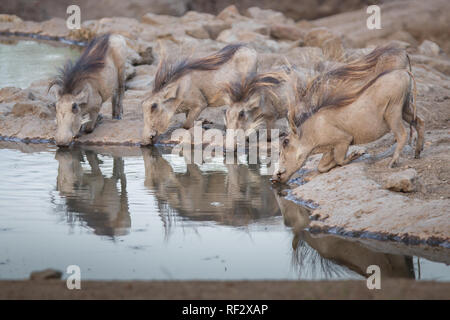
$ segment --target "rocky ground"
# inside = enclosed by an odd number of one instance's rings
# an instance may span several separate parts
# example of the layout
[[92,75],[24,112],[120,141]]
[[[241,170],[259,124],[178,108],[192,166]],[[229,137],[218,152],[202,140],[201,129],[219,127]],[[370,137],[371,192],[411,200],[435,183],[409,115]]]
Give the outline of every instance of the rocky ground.
[[[364,9],[309,21],[296,21],[279,12],[254,7],[240,11],[234,6],[227,7],[217,15],[190,11],[179,17],[146,13],[140,19],[115,17],[84,21],[81,30],[69,31],[62,18],[53,18],[44,22],[25,21],[14,15],[0,15],[0,33],[4,35],[37,35],[41,37],[86,41],[97,35],[108,32],[121,34],[126,37],[130,50],[130,69],[124,101],[124,120],[111,120],[111,105],[109,101],[102,106],[103,121],[92,134],[82,136],[77,142],[88,144],[139,144],[142,125],[141,101],[150,91],[161,47],[175,56],[184,55],[200,56],[214,52],[229,43],[246,42],[259,52],[262,71],[287,61],[302,68],[317,69],[326,61],[344,62],[352,57],[369,51],[373,45],[394,41],[407,49],[412,61],[412,70],[417,80],[418,96],[418,113],[426,122],[425,148],[421,160],[413,159],[411,147],[405,148],[399,167],[387,169],[388,158],[392,153],[393,138],[391,134],[365,147],[368,154],[364,159],[316,177],[308,183],[295,187],[292,193],[297,199],[309,200],[319,206],[314,211],[313,229],[371,237],[375,236],[415,243],[422,242],[450,247],[450,151],[449,125],[450,107],[450,40],[450,3],[445,0],[426,1],[398,1],[381,5],[383,29],[370,31],[366,27],[367,14]],[[48,79],[41,79],[25,90],[9,87],[0,89],[0,134],[3,138],[37,141],[52,141],[55,128],[54,98],[46,92]],[[223,126],[221,111],[217,109],[204,111],[199,120],[207,120],[219,127]],[[318,156],[313,156],[305,167],[311,169],[317,164]],[[184,116],[179,115],[171,128],[179,126]]]

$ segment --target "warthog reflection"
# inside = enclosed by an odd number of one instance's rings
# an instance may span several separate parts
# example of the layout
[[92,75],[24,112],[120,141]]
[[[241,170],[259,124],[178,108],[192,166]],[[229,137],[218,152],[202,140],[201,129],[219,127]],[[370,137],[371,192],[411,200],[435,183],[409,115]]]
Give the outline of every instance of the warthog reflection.
[[[92,151],[75,148],[70,150],[58,150],[55,157],[58,162],[57,190],[64,199],[67,206],[67,212],[70,219],[79,219],[83,221],[99,235],[114,236],[128,234],[131,223],[130,215],[128,209],[128,200],[126,188],[126,178],[124,172],[124,163],[121,157],[113,157],[113,171],[111,177],[106,177],[101,171],[100,166],[101,162],[96,153]],[[87,161],[91,170],[85,170],[81,164]],[[120,182],[120,190],[118,187],[118,182]]]
[[310,213],[307,208],[302,207],[291,201],[287,200],[274,191],[279,206],[282,213],[285,225],[291,227],[294,234],[292,245],[293,252],[292,261],[293,265],[301,276],[308,272],[311,276],[320,271],[327,277],[340,276],[347,273],[351,270],[365,277],[370,276],[366,273],[368,265],[376,265],[380,267],[382,277],[399,278],[415,278],[412,257],[372,251],[358,242],[345,239],[329,235],[322,235],[314,236],[304,229],[310,224]]
[[167,219],[171,217],[174,210],[182,217],[198,221],[215,221],[222,224],[236,226],[244,226],[262,219],[281,215],[267,178],[259,175],[256,166],[234,165],[223,165],[227,172],[216,172],[209,174],[201,171],[197,164],[187,164],[185,173],[176,173],[169,162],[161,156],[160,152],[155,148],[142,148],[145,167],[145,185],[156,197],[160,211],[165,222],[170,223]]

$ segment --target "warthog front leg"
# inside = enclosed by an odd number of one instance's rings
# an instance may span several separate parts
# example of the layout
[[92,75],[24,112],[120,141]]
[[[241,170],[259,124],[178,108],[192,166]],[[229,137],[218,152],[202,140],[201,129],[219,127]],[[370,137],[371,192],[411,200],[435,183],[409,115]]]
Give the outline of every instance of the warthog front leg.
[[119,68],[118,73],[118,86],[114,92],[112,99],[112,118],[115,119],[121,119],[123,114],[123,97],[125,89],[125,70],[124,66],[123,66]]
[[334,159],[333,150],[327,151],[329,152],[324,153],[318,165],[318,170],[320,173],[324,173],[327,172],[336,166],[338,165]]
[[269,117],[271,118],[266,119],[266,123],[267,137],[268,141],[272,141],[272,138],[277,138],[276,136],[272,137],[272,129],[276,128],[275,127],[275,123],[276,119],[273,117]]
[[93,111],[88,113],[91,120],[87,123],[85,129],[83,130],[87,133],[89,133],[93,132],[93,131],[102,118],[98,111]]
[[119,87],[118,89],[114,91],[114,93],[112,97],[112,118],[115,119],[119,120],[122,118],[123,112],[123,107],[122,103],[123,97],[124,88],[123,87]]
[[318,164],[317,171],[314,171],[310,172],[304,176],[303,175],[303,180],[306,182],[312,181],[311,180],[322,173],[325,173],[338,165],[334,159],[333,150],[328,150],[330,151],[325,152],[322,157]]
[[193,127],[195,121],[203,109],[203,108],[198,107],[193,109],[192,109],[188,112],[186,120],[183,126],[184,129],[189,129]]
[[347,156],[348,149],[350,145],[353,140],[353,137],[347,134],[345,134],[340,141],[335,144],[333,151],[334,160],[337,164],[338,165],[342,166],[347,164],[363,155],[364,153],[365,152],[361,153],[361,151],[355,151],[351,153],[351,154]]

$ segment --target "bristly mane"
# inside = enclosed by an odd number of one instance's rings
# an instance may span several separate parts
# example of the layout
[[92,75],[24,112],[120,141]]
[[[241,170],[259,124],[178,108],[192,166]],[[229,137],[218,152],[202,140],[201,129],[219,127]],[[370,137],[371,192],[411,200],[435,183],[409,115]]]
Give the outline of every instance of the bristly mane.
[[54,85],[56,85],[60,87],[59,91],[60,95],[67,94],[74,94],[83,82],[91,78],[104,67],[106,54],[109,47],[109,41],[110,35],[106,34],[92,40],[79,58],[75,63],[73,61],[69,61],[63,66],[65,67],[59,69],[59,73],[55,79],[49,83],[49,89]]
[[197,59],[184,59],[176,63],[171,63],[162,59],[161,60],[155,76],[154,83],[153,94],[164,88],[168,84],[177,80],[188,73],[194,71],[206,71],[215,70],[232,58],[236,51],[243,47],[243,44],[231,44],[233,45],[228,45],[217,52],[209,56]]
[[263,89],[269,89],[277,86],[286,81],[286,75],[284,71],[282,72],[275,72],[259,73],[253,72],[245,77],[243,77],[241,81],[237,81],[227,84],[224,90],[229,96],[232,102],[236,103],[239,102],[243,102],[247,101],[252,95]]
[[348,105],[352,103],[368,88],[380,77],[394,70],[395,69],[391,69],[383,71],[377,70],[377,64],[381,56],[388,57],[400,56],[404,50],[390,43],[389,45],[376,47],[373,51],[366,55],[342,66],[334,68],[317,76],[308,83],[303,98],[304,106],[304,110],[301,114],[295,115],[294,123],[299,128],[307,119],[320,110],[327,107],[340,107]]

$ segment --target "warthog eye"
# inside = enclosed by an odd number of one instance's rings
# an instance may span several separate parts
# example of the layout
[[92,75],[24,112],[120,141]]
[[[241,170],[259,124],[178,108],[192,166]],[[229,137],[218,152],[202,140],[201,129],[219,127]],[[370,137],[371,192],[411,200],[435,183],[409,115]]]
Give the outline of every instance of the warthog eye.
[[155,103],[154,102],[151,106],[151,111],[153,111],[157,109],[158,105]]
[[72,111],[74,114],[78,112],[79,110],[78,105],[77,103],[73,103],[72,106]]
[[289,139],[285,138],[287,139],[284,139],[282,143],[283,147],[287,147],[287,146],[289,143]]
[[245,113],[242,109],[242,111],[240,111],[238,116],[239,116],[240,119],[243,119],[245,115]]

